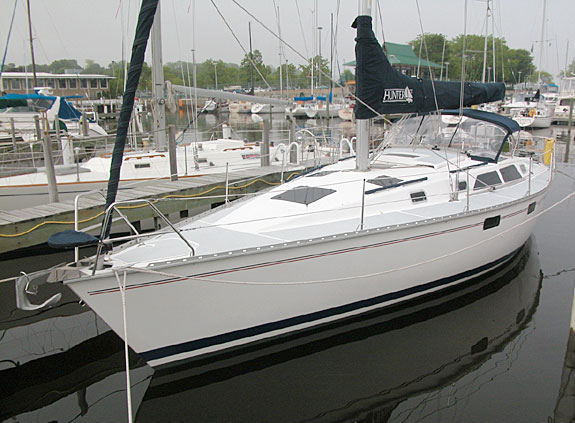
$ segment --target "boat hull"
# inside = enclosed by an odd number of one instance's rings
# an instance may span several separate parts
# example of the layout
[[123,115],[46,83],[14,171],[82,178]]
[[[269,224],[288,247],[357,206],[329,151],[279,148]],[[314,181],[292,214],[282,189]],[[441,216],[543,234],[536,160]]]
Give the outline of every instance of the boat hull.
[[[528,216],[531,203],[538,203],[542,197],[542,192],[504,207],[428,221],[333,236],[328,239],[305,240],[248,251],[239,251],[204,257],[193,257],[140,270],[128,270],[126,287],[129,344],[153,366],[204,355],[341,320],[444,289],[478,276],[503,263],[529,239],[535,220]],[[72,280],[65,282],[122,337],[123,333],[122,301],[116,276],[109,270],[93,278]],[[485,229],[487,218],[492,220],[499,215],[499,225]]]

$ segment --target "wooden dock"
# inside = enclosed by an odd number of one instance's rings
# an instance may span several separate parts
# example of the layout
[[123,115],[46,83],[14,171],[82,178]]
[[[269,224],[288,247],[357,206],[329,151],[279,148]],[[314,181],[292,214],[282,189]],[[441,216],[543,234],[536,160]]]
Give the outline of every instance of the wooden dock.
[[[156,207],[172,221],[190,216],[221,204],[225,201],[226,187],[226,173],[213,174],[183,179],[177,181],[161,180],[149,182],[144,185],[118,190],[117,201],[144,199],[153,200]],[[69,229],[74,229],[74,201],[64,201],[20,210],[0,211],[0,255],[22,249],[38,246],[46,243],[50,235]],[[230,173],[228,179],[229,201],[281,183],[282,171],[278,166],[267,166]],[[103,219],[105,201],[101,195],[91,195],[82,198],[79,204],[79,229],[97,234]],[[121,210],[137,230],[155,228],[161,222],[150,207],[136,205]],[[283,173],[284,181],[313,167],[309,165],[289,169]],[[129,228],[124,225],[124,232]]]

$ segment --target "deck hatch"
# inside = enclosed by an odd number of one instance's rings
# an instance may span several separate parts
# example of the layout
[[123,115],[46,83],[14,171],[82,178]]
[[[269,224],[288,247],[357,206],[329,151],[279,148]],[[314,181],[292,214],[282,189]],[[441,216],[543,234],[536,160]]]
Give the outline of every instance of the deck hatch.
[[[398,178],[389,178],[400,182],[389,184],[384,184],[384,185],[374,189],[366,190],[365,193],[366,195],[378,192],[380,191],[398,187],[414,183],[425,181],[429,178],[426,177],[422,177],[424,178],[420,178],[412,180],[405,181],[397,179]],[[370,182],[375,180],[368,180],[370,181],[366,181],[366,182]]]
[[336,190],[317,187],[299,186],[275,196],[271,199],[276,199],[308,205],[326,196],[336,192]]
[[382,175],[372,179],[366,180],[366,182],[372,184],[377,185],[381,187],[386,188],[393,186],[396,186],[403,181],[402,179],[391,177],[386,175]]

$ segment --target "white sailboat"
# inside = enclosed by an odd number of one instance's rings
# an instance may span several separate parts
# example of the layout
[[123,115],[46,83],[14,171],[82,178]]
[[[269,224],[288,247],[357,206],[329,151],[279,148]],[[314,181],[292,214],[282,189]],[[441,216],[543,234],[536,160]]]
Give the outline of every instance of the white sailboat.
[[[471,109],[447,113],[467,117],[454,129],[447,129],[438,112],[405,118],[393,127],[378,150],[369,155],[366,112],[356,110],[358,121],[357,161],[346,160],[317,170],[244,201],[235,202],[180,224],[173,233],[165,231],[141,238],[80,263],[55,270],[53,276],[62,280],[120,335],[128,334],[127,342],[153,366],[202,357],[216,357],[218,353],[296,332],[300,333],[452,287],[509,261],[528,239],[536,222],[535,213],[551,181],[552,167],[519,152],[516,135],[520,128],[513,120]],[[356,22],[361,57],[377,57],[378,68],[362,70],[382,75],[393,71],[371,28],[366,1]],[[401,110],[426,110],[418,97],[425,83],[394,73],[385,90],[413,91],[414,95],[401,101]],[[357,73],[359,105],[370,88],[363,74]],[[75,234],[58,237],[67,246],[74,242]],[[465,102],[475,104],[486,102],[483,96]],[[370,107],[391,106],[378,99]],[[435,86],[439,98],[444,90],[445,83]],[[449,106],[451,99],[447,96],[437,102]],[[121,302],[127,298],[127,319]],[[98,253],[107,242],[104,232]]]
[[[43,114],[45,114],[48,126],[53,129],[57,118],[60,123],[62,131],[73,136],[78,137],[83,135],[82,122],[82,113],[75,108],[68,100],[75,97],[64,97],[51,95],[48,89],[40,89],[34,94],[9,94],[2,96],[0,100],[13,105],[0,110],[0,133],[10,134],[13,122],[16,134],[29,141],[35,137],[36,125],[36,119],[42,124]],[[95,121],[88,121],[88,136],[107,135],[106,131]]]
[[[181,145],[176,148],[177,178],[184,179],[210,174],[226,172],[226,168],[231,172],[261,166],[261,147],[255,143],[251,143],[238,139],[214,139],[191,145]],[[108,153],[102,153],[84,162],[75,164],[72,157],[69,164],[56,166],[56,180],[60,201],[72,201],[78,194],[105,189],[109,180],[112,155]],[[17,210],[49,203],[48,184],[48,177],[44,169],[28,169],[28,172],[10,176],[0,177],[0,211]],[[169,155],[166,150],[153,150],[129,152],[124,155],[120,177],[120,189],[131,187],[144,188],[146,183],[160,179],[170,179],[171,174]],[[281,159],[285,147],[282,143],[271,148],[272,164],[282,165]]]

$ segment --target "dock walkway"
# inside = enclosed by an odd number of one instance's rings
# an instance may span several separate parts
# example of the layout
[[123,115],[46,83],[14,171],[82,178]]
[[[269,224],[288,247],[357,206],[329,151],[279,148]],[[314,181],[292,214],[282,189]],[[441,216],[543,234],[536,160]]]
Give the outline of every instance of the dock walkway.
[[[118,190],[117,201],[143,199],[154,200],[156,207],[172,220],[186,217],[216,206],[223,203],[226,192],[226,173],[219,173],[174,181],[158,180],[130,188]],[[45,243],[50,235],[68,229],[74,229],[74,201],[64,201],[20,210],[0,211],[0,255],[17,250],[41,245]],[[229,201],[281,183],[282,173],[285,181],[314,166],[309,164],[282,171],[278,166],[261,167],[233,172],[228,175],[228,185]],[[79,204],[79,229],[87,232],[98,233],[103,218],[105,201],[102,195],[92,195],[82,198]],[[141,229],[142,222],[153,220],[153,224],[157,227],[158,221],[151,208],[137,205],[121,209],[122,213],[126,215],[137,230]]]

